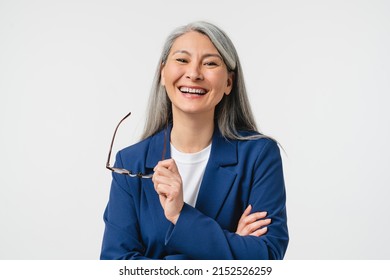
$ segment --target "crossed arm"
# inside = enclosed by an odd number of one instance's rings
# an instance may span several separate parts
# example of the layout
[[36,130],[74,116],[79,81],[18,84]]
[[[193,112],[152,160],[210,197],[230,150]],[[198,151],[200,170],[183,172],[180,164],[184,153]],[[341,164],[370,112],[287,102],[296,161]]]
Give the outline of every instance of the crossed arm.
[[[175,162],[173,159],[166,159],[168,160],[160,161],[154,169],[154,175],[152,179],[154,184],[155,189],[159,196],[160,202],[164,210],[165,217],[173,224],[175,225],[180,215],[180,213],[184,205],[182,180]],[[267,231],[267,225],[271,224],[271,219],[265,219],[267,214],[266,212],[259,212],[251,213],[252,207],[250,204],[240,218],[237,228],[236,233],[242,236],[247,236],[249,235],[258,237],[264,235]]]
[[[165,241],[161,240],[170,251],[179,253],[183,258],[202,259],[282,259],[288,244],[288,233],[286,221],[285,196],[280,157],[276,145],[268,147],[266,151],[266,161],[262,156],[255,162],[256,173],[253,179],[253,184],[249,206],[245,209],[240,218],[235,232],[223,229],[216,221],[183,202],[181,179],[173,160],[162,161],[156,166],[153,181],[155,190],[158,195],[165,217],[171,224],[165,235]],[[114,173],[109,202],[104,215],[106,226],[101,255],[101,259],[145,259],[151,253],[156,257],[163,257],[163,247],[145,247],[140,235],[137,212],[137,201],[129,191],[126,177]],[[262,212],[251,213],[253,209],[266,208],[268,213]],[[119,153],[117,159],[119,166],[123,163]],[[169,255],[164,258],[179,258],[180,255]],[[266,168],[259,168],[260,164],[266,165]]]

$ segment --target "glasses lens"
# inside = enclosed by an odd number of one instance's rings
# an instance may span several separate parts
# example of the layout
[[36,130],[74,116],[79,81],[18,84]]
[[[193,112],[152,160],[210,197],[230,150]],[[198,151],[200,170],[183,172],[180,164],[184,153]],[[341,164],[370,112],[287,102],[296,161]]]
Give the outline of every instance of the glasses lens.
[[131,176],[130,177],[148,178],[152,178],[153,176],[153,174],[148,174],[136,173],[132,173],[132,172],[125,169],[112,167],[109,167],[107,168],[114,172],[119,174]]
[[112,167],[110,168],[113,172],[121,174],[125,174],[130,175],[130,172],[128,170],[119,168]]

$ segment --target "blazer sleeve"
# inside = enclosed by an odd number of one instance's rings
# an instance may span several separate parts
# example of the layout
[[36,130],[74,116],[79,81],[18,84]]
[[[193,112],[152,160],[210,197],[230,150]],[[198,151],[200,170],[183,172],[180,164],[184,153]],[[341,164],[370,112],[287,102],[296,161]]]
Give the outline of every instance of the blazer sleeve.
[[[134,202],[130,193],[126,188],[129,187],[125,176],[117,173],[112,173],[113,175],[110,193],[109,201],[105,210],[104,215],[105,228],[100,259],[147,259],[144,255],[145,249],[141,241]],[[123,164],[119,152],[116,157],[116,166]]]
[[241,236],[235,233],[225,230],[213,219],[203,214],[195,208],[185,204],[175,226],[172,225],[169,229],[166,236],[166,245],[194,259],[283,259],[289,240],[287,227],[286,202],[286,196],[283,176],[282,163],[278,146],[275,142],[269,141],[258,155],[253,172],[249,202],[252,206],[253,212],[262,211],[267,211],[267,217],[272,219],[272,223],[268,226],[268,230],[266,234],[260,237],[248,236]]

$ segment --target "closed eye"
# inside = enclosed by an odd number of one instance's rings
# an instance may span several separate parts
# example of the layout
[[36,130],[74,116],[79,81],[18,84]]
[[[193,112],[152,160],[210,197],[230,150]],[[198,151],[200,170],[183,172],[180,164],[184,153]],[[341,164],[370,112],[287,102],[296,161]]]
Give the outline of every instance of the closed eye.
[[181,58],[177,58],[176,61],[180,63],[186,63],[189,62],[185,59]]
[[209,66],[217,66],[219,65],[215,62],[207,62],[205,63],[204,64],[204,65]]

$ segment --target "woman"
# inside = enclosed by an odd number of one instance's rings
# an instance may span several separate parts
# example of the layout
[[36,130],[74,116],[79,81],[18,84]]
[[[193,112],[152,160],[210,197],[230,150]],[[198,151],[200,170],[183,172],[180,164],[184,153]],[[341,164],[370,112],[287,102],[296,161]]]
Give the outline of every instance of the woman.
[[233,44],[223,31],[208,22],[195,22],[174,31],[167,39],[156,74],[149,104],[149,112],[142,141],[119,152],[116,158],[116,167],[152,175],[152,179],[126,176],[114,172],[109,202],[104,215],[106,225],[101,255],[101,259],[283,259],[288,243],[288,237],[283,174],[279,149],[275,141],[258,133],[249,105],[239,60]]

